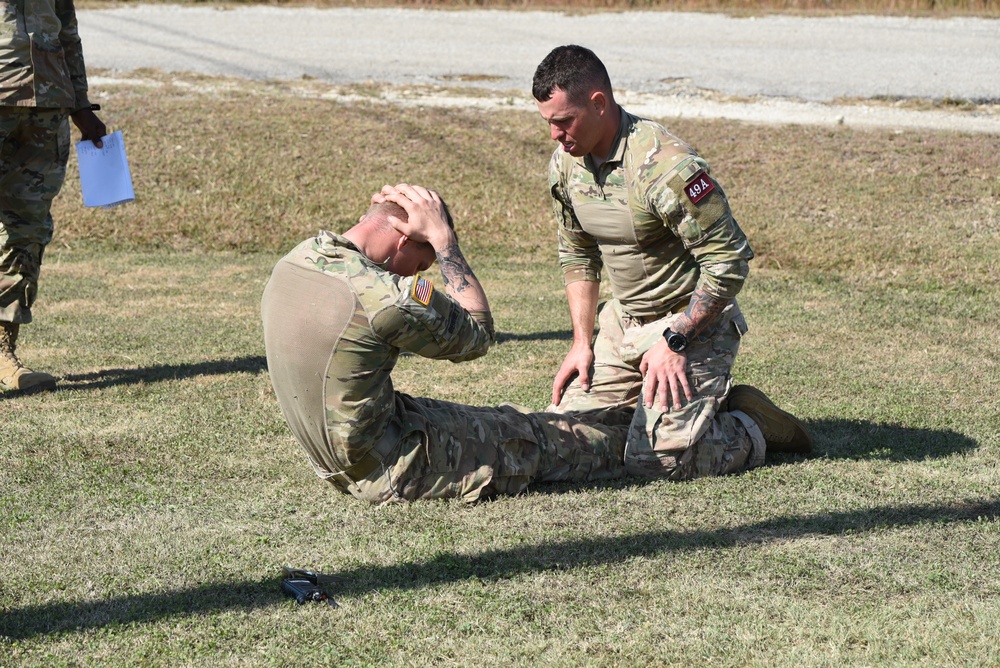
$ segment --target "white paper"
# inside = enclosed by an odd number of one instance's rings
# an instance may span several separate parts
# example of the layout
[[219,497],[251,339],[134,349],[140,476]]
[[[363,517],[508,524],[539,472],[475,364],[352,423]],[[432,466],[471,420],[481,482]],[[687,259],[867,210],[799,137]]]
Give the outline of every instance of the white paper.
[[134,201],[135,195],[121,131],[117,131],[102,138],[102,148],[97,148],[90,140],[82,141],[76,144],[79,167],[81,189],[85,206],[110,208],[125,203]]

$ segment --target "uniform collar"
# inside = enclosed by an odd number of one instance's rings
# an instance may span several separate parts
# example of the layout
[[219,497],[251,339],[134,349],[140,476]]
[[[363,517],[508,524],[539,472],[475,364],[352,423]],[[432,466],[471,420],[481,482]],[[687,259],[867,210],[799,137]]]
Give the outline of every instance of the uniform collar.
[[360,254],[364,257],[364,253],[351,241],[342,235],[324,230],[320,230],[314,241],[314,248],[325,255],[332,256],[337,254],[339,249],[345,249]]

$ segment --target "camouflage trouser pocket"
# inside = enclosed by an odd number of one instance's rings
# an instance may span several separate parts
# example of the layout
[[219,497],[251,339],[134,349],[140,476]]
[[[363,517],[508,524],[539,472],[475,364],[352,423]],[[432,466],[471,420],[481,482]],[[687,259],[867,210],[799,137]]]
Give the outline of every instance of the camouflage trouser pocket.
[[638,406],[630,428],[625,455],[626,471],[631,475],[646,477],[666,477],[672,479],[682,479],[697,477],[694,472],[710,468],[710,463],[697,461],[705,456],[698,444],[709,428],[719,408],[720,402],[715,396],[696,397],[678,411],[662,412],[642,405]]
[[718,399],[704,398],[691,403],[697,416],[689,422],[673,419],[673,413],[668,415],[645,409],[638,410],[629,435],[625,459],[626,472],[631,475],[646,477],[663,477],[674,480],[684,480],[707,476],[715,476],[738,472],[762,463],[755,453],[753,444],[745,428],[729,413],[718,412]]

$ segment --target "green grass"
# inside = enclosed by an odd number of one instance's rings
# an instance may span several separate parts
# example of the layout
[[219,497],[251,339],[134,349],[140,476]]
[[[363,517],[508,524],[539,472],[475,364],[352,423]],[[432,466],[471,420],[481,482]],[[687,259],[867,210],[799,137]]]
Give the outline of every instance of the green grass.
[[[544,485],[526,495],[470,506],[442,501],[373,509],[317,480],[284,424],[266,374],[258,311],[259,296],[273,263],[288,247],[322,227],[346,230],[381,184],[407,179],[437,187],[451,203],[466,252],[492,299],[501,341],[484,359],[460,365],[404,358],[393,376],[402,391],[480,405],[512,401],[541,409],[570,336],[544,182],[549,140],[536,115],[340,104],[288,94],[290,84],[236,84],[221,94],[218,80],[196,79],[216,92],[181,86],[107,89],[104,119],[125,133],[139,200],[112,211],[83,210],[74,172],[57,204],[57,236],[47,252],[35,324],[23,328],[23,359],[62,378],[57,393],[31,396],[0,394],[0,666],[498,665],[911,666],[999,665],[1000,425],[995,389],[1000,383],[1000,179],[1000,137],[668,120],[668,125],[707,155],[758,255],[741,302],[751,326],[734,373],[808,421],[818,446],[810,457],[778,456],[745,475],[680,483],[628,479],[600,485]],[[315,568],[343,578],[331,591],[341,607],[299,606],[279,593],[281,565]]]

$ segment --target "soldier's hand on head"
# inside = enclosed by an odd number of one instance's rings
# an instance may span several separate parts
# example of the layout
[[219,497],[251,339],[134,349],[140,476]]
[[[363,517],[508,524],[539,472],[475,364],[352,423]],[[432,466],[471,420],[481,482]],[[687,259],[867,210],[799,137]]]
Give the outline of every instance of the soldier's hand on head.
[[454,234],[448,224],[444,205],[438,193],[423,187],[402,183],[395,186],[383,186],[381,193],[385,201],[393,202],[403,208],[407,213],[408,220],[404,221],[394,216],[389,216],[388,220],[397,231],[416,241],[430,243],[436,250],[451,244],[455,241]]

